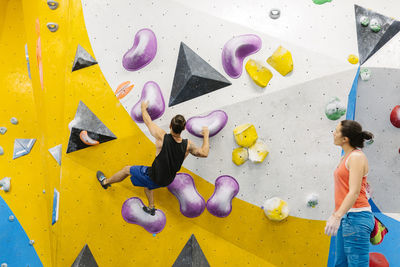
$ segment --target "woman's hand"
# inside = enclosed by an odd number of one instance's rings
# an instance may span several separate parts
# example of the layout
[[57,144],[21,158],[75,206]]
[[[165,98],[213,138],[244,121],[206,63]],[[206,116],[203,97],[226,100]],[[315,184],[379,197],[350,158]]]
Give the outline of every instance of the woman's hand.
[[327,221],[325,229],[325,234],[329,236],[336,236],[338,230],[340,225],[341,219],[342,218],[334,214],[332,214]]

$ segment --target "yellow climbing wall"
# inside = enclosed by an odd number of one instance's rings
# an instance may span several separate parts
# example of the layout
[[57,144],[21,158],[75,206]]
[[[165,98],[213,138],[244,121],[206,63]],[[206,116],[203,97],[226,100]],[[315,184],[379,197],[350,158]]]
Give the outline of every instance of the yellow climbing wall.
[[[6,152],[0,159],[0,166],[4,175],[12,177],[12,192],[0,193],[17,216],[29,237],[36,240],[35,247],[44,266],[70,266],[84,245],[88,244],[99,266],[171,266],[192,234],[194,234],[211,266],[295,266],[300,263],[310,266],[323,266],[327,263],[330,239],[322,234],[325,222],[290,217],[280,224],[268,221],[261,208],[234,198],[232,214],[225,218],[216,218],[206,211],[199,217],[190,219],[180,214],[178,200],[164,188],[155,191],[156,206],[166,214],[167,224],[162,232],[154,236],[139,226],[126,223],[121,216],[121,208],[124,201],[134,195],[145,201],[143,189],[133,187],[128,179],[103,191],[95,177],[96,171],[100,169],[108,176],[127,165],[150,165],[155,153],[154,144],[143,134],[113,94],[98,65],[70,72],[78,43],[94,56],[85,27],[80,0],[60,1],[60,7],[53,11],[48,8],[45,1],[8,1],[1,33],[0,67],[1,95],[1,123],[6,125],[9,130],[5,136],[1,136],[1,144]],[[74,117],[79,101],[83,101],[119,139],[65,155],[69,135],[68,124]],[[16,137],[21,138],[39,138],[30,155],[11,161],[13,141]],[[183,169],[194,177],[198,191],[206,200],[213,194],[214,186],[190,171]],[[39,19],[43,69],[43,90],[40,83],[36,54],[38,36],[35,27],[36,19]],[[60,192],[60,213],[58,222],[51,227],[52,196],[54,187]],[[60,143],[63,147],[62,167],[58,166],[47,150]],[[23,45],[28,42],[32,81],[28,77]],[[46,27],[46,22],[57,22],[60,29],[52,34]],[[10,125],[9,120],[13,115],[21,120],[18,126]]]
[[[45,183],[44,160],[46,156],[44,152],[45,148],[41,134],[40,122],[42,118],[38,118],[36,110],[37,104],[33,95],[33,84],[28,75],[25,53],[25,46],[27,42],[31,52],[31,64],[32,66],[33,51],[27,35],[27,22],[24,15],[22,1],[1,1],[0,11],[0,124],[8,129],[5,135],[0,135],[0,144],[4,149],[4,155],[0,156],[1,179],[6,176],[11,177],[11,191],[7,193],[0,191],[0,196],[4,199],[19,221],[30,239],[35,241],[34,247],[44,266],[51,266],[51,255],[52,251],[50,239],[51,209],[50,209],[52,194]],[[30,154],[13,160],[13,151],[15,138],[38,138]],[[13,125],[9,122],[11,117],[16,117],[19,121],[18,125]]]

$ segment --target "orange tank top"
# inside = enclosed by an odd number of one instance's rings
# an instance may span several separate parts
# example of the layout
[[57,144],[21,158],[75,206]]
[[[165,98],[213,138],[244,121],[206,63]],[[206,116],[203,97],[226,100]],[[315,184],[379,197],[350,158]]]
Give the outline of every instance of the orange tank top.
[[[342,161],[339,165],[334,172],[334,177],[335,199],[335,212],[339,209],[344,199],[349,191],[349,171],[346,166],[346,162],[349,156],[355,151],[361,151],[359,150],[354,150],[347,155]],[[356,201],[352,208],[361,208],[370,206],[368,200],[366,192],[367,180],[365,175],[362,179],[361,190],[359,196]]]

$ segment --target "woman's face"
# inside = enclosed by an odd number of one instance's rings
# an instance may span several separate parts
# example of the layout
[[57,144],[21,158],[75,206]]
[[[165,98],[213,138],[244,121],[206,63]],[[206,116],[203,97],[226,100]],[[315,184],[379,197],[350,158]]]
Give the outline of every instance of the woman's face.
[[341,132],[341,123],[338,123],[338,124],[335,129],[333,133],[334,143],[334,144],[339,146],[343,145],[344,141],[344,139]]

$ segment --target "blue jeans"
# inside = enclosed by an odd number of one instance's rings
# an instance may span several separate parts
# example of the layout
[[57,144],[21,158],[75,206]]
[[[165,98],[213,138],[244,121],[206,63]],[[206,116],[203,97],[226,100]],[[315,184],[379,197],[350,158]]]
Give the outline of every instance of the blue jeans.
[[374,227],[374,217],[372,213],[368,211],[363,211],[361,212],[349,212],[343,217],[336,237],[336,249],[335,266],[346,267],[369,267],[369,257],[370,235]]

